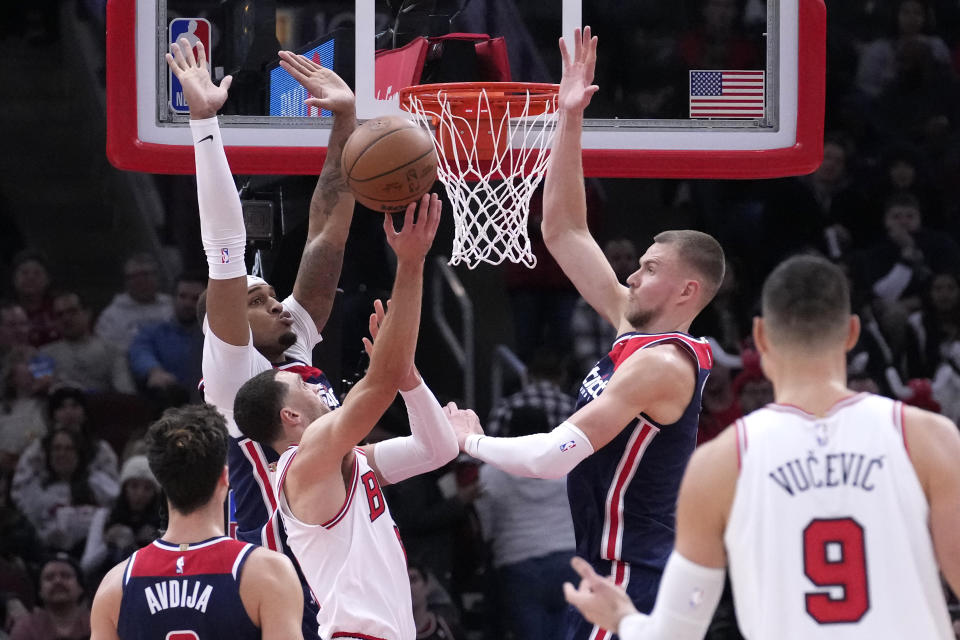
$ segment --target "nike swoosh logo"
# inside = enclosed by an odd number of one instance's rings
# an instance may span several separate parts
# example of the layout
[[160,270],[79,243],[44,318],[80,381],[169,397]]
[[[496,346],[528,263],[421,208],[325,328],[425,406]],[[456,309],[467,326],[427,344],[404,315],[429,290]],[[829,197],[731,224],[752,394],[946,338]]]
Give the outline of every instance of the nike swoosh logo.
[[200,139],[196,144],[199,144],[207,140],[212,140],[213,138],[212,134]]

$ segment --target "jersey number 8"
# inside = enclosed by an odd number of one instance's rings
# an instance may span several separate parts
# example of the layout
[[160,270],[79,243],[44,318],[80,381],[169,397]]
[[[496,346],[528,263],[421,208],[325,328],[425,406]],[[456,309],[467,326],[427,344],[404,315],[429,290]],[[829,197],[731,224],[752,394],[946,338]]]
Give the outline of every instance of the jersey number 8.
[[828,591],[806,592],[805,599],[807,613],[820,624],[857,623],[869,609],[869,600],[864,535],[863,527],[852,518],[834,519],[813,519],[803,531],[804,569],[806,577],[817,587],[842,588],[843,596],[837,599]]

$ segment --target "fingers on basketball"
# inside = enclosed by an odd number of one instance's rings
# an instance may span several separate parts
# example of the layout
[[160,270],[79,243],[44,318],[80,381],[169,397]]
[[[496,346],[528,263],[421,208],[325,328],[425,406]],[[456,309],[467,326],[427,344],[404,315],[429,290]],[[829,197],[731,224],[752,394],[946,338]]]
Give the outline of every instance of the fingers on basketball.
[[[356,129],[344,145],[342,160],[343,170],[352,193],[359,203],[373,210],[389,213],[405,212],[407,218],[412,217],[423,195],[428,193],[437,178],[437,157],[432,138],[428,132],[402,116],[381,116],[368,121]],[[424,207],[420,212],[426,214],[428,209]],[[388,220],[383,227],[387,230]],[[388,232],[388,238],[394,237]]]

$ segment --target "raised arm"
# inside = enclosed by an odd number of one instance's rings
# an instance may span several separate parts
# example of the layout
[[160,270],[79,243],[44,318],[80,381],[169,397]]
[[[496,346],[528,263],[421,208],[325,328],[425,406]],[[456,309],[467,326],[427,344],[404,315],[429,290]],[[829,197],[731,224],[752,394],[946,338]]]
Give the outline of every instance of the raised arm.
[[390,215],[385,216],[384,228],[388,242],[397,255],[397,271],[390,305],[373,348],[369,366],[365,375],[348,393],[341,408],[322,417],[307,428],[301,441],[296,463],[290,467],[303,478],[301,469],[320,477],[339,467],[342,459],[368,433],[390,405],[413,365],[420,320],[424,259],[436,232],[440,215],[440,203],[436,195],[425,195],[419,202],[420,209],[417,223],[413,221],[416,202],[407,207],[402,231],[395,233]]
[[281,65],[313,96],[306,101],[309,105],[330,110],[335,115],[323,167],[310,203],[307,238],[293,290],[294,298],[308,311],[319,333],[329,317],[341,271],[344,249],[353,214],[355,201],[342,171],[341,160],[343,145],[356,127],[355,95],[338,75],[303,56],[286,51],[280,51]]
[[226,100],[232,77],[226,76],[218,87],[210,79],[202,43],[197,43],[198,55],[196,59],[188,41],[182,37],[178,43],[171,44],[171,52],[165,55],[167,63],[182,85],[185,97],[190,109],[190,127],[194,143],[198,199],[203,246],[207,256],[209,280],[206,296],[206,312],[210,329],[220,340],[232,345],[244,346],[249,342],[250,330],[247,318],[247,288],[244,256],[246,237],[240,201],[227,161],[216,116],[217,112]]
[[560,42],[563,70],[559,96],[559,122],[552,149],[544,187],[542,233],[549,251],[588,303],[611,324],[619,329],[628,290],[618,283],[616,276],[599,246],[590,234],[587,224],[581,141],[584,111],[598,87],[592,84],[596,60],[597,38],[591,36],[590,27],[586,27],[582,34],[578,28],[574,34],[574,54],[570,56],[563,38]]

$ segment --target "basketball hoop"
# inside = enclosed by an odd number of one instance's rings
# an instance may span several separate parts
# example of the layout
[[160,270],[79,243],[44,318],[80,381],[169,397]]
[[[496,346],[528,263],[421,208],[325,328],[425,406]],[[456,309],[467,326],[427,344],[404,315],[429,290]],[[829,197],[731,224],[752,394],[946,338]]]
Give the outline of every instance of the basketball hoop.
[[450,264],[465,263],[471,270],[481,262],[497,265],[508,259],[532,268],[536,265],[536,258],[531,251],[527,228],[531,195],[545,175],[549,148],[556,128],[558,84],[472,82],[417,85],[399,91],[399,107],[412,113],[420,124],[435,129],[434,141],[439,158],[437,173],[450,198],[455,218],[455,235]]

